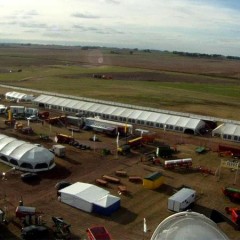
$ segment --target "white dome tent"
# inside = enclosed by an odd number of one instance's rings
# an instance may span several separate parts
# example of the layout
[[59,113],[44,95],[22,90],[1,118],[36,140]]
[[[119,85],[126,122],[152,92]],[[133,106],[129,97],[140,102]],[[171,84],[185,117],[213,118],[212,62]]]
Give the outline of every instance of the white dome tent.
[[205,240],[209,239],[209,240],[213,239],[222,240],[230,240],[220,229],[215,222],[208,218],[204,215],[196,212],[181,212],[172,215],[161,222],[155,230],[150,240]]
[[49,150],[42,147],[36,146],[36,145],[12,138],[2,134],[0,134],[0,161],[15,168],[20,170],[32,172],[36,172],[45,171],[51,169],[55,166],[54,160],[54,156]]

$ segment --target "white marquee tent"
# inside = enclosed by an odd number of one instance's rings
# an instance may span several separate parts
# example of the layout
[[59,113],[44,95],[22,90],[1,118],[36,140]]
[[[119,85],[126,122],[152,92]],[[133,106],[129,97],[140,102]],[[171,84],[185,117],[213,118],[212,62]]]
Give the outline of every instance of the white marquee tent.
[[71,113],[81,113],[87,116],[98,116],[102,118],[102,119],[119,121],[125,123],[143,125],[150,127],[161,128],[167,130],[196,134],[200,132],[198,131],[205,126],[205,122],[200,119],[193,118],[167,114],[159,112],[155,112],[146,110],[142,110],[131,108],[126,107],[109,105],[101,103],[93,102],[89,102],[81,100],[75,100],[64,98],[46,95],[41,95],[32,100],[35,104],[45,108],[54,109],[60,109],[63,111]]
[[212,131],[212,135],[215,136],[221,136],[223,139],[236,142],[240,142],[240,125],[233,124],[229,123],[225,123],[220,125]]
[[54,155],[47,149],[22,141],[16,139],[2,134],[0,134],[0,161],[6,164],[16,168],[25,171],[34,172],[45,171],[51,169],[55,166],[54,159]]
[[13,99],[17,101],[31,101],[35,98],[34,97],[31,93],[30,95],[24,93],[14,92],[8,92],[5,94],[5,98],[9,100]]
[[79,182],[77,182],[65,188],[64,188],[59,191],[61,195],[61,202],[65,203],[69,205],[82,210],[86,212],[93,212],[102,214],[106,215],[110,215],[112,212],[117,210],[120,206],[120,198],[112,195],[106,190],[91,184]]

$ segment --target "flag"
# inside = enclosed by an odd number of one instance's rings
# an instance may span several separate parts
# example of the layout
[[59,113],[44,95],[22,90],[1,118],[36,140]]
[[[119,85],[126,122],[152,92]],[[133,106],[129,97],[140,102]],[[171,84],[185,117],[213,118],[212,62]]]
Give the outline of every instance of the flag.
[[147,228],[146,219],[144,217],[143,226],[143,232],[146,233],[147,233]]

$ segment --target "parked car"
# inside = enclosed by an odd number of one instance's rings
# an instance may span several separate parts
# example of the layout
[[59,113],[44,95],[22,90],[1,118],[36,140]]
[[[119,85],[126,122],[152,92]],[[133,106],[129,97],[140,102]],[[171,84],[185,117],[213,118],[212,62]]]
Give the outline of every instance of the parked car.
[[39,119],[39,117],[35,115],[32,115],[26,118],[28,121],[38,121]]
[[55,186],[55,187],[57,191],[57,196],[59,196],[60,195],[59,190],[60,190],[71,185],[73,183],[68,182],[63,180],[63,181],[58,182]]
[[22,239],[27,240],[43,240],[48,239],[49,233],[49,231],[47,227],[38,225],[32,225],[22,228],[22,230],[21,235]]
[[22,181],[27,182],[31,182],[38,181],[40,180],[40,176],[36,173],[26,172],[28,173],[25,173],[21,174],[21,177]]

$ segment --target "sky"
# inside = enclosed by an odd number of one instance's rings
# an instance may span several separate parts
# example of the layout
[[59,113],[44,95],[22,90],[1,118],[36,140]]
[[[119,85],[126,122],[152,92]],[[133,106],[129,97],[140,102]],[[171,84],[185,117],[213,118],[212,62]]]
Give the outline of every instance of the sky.
[[217,54],[236,56],[240,56],[240,0],[42,0],[38,1],[30,0],[0,0],[0,42],[9,42],[55,44],[87,46],[94,46],[128,48],[149,49]]

